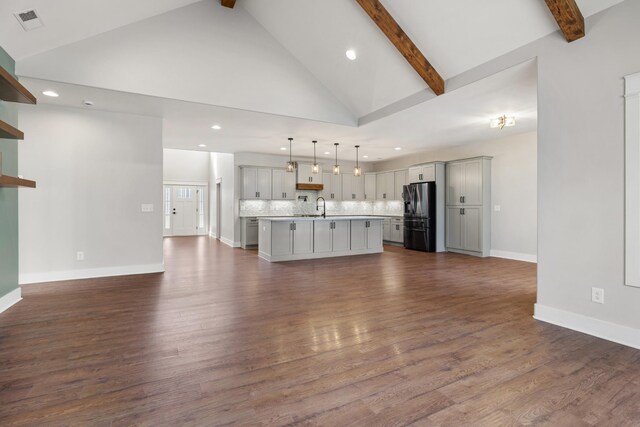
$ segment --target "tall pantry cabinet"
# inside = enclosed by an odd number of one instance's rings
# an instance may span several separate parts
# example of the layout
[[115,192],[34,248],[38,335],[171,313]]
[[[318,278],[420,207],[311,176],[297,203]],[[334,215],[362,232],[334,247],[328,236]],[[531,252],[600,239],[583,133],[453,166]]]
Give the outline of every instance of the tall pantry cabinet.
[[491,235],[491,157],[479,157],[468,159],[452,161],[446,164],[446,225],[447,229],[446,238],[447,250],[477,256],[486,257],[490,255]]

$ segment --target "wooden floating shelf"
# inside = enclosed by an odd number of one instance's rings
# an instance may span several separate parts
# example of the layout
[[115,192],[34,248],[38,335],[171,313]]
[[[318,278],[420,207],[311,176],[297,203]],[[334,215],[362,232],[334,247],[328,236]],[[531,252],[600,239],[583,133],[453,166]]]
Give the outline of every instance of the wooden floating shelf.
[[19,178],[5,175],[0,175],[0,187],[18,188],[21,187],[32,188],[36,188],[36,182],[34,181]]
[[0,139],[5,139],[24,140],[24,133],[5,122],[0,119]]
[[2,67],[0,67],[0,98],[4,101],[31,104],[36,104],[37,102],[36,98],[22,85],[18,81],[18,80]]
[[300,190],[304,190],[319,191],[323,190],[323,184],[311,184],[299,183],[297,184],[296,185],[296,189]]

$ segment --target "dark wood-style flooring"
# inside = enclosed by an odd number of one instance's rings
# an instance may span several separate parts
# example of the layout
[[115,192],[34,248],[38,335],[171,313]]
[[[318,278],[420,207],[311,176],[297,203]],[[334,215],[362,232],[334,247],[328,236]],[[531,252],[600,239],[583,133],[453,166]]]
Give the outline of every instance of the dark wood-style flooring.
[[532,309],[535,299],[535,265],[495,258],[483,259],[453,254],[426,254],[388,246],[384,254],[275,264],[259,260],[255,251],[233,250],[208,237],[165,239],[166,273],[24,286],[24,300],[0,316],[0,425],[277,425],[372,426],[385,425],[511,426],[526,425],[573,426],[640,426],[640,351],[533,320]]

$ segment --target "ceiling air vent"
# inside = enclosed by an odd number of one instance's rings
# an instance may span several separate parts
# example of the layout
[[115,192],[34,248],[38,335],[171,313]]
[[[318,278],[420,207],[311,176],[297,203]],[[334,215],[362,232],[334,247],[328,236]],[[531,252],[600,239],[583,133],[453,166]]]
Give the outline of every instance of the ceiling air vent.
[[35,9],[31,9],[22,12],[14,13],[14,15],[22,26],[26,32],[43,26],[44,24]]

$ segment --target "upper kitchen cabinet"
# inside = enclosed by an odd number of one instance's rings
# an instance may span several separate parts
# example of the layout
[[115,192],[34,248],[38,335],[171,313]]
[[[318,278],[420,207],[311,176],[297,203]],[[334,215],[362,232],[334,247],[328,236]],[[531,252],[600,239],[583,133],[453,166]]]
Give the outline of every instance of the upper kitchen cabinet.
[[412,183],[427,182],[436,181],[436,169],[435,164],[427,164],[423,165],[419,165],[409,168],[408,173],[408,183]]
[[323,190],[319,193],[326,200],[332,200],[337,201],[342,200],[342,180],[341,175],[335,175],[330,172],[323,172]]
[[395,192],[394,190],[395,195],[394,200],[403,200],[403,188],[408,182],[408,170],[400,170],[394,172],[394,178]]
[[490,191],[491,171],[491,158],[486,157],[477,158],[448,162],[446,166],[447,196],[447,205],[482,205],[485,197],[484,193]]
[[318,174],[313,173],[313,165],[309,164],[301,164],[299,163],[297,167],[297,183],[302,184],[323,184],[323,172],[316,173]]
[[242,199],[251,200],[261,199],[268,200],[272,198],[272,168],[245,167],[241,167],[242,173]]
[[392,172],[381,172],[376,175],[376,199],[384,201],[395,200],[395,174],[392,170]]
[[376,173],[364,173],[364,200],[372,201],[376,200]]
[[365,190],[365,178],[362,176],[355,176],[352,174],[347,173],[342,175],[342,200],[346,201],[350,200],[359,201],[364,200]]
[[284,169],[272,169],[272,200],[294,200],[296,189],[295,174],[287,171]]

